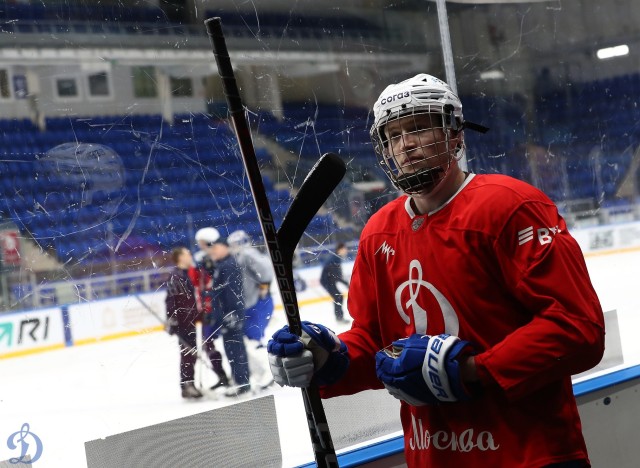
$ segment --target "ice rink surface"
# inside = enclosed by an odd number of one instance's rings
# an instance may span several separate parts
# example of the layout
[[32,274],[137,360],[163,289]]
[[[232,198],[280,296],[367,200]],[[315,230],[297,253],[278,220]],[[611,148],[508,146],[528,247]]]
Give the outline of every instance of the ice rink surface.
[[[7,448],[6,439],[26,422],[43,443],[42,457],[33,465],[39,468],[86,467],[84,442],[237,403],[242,400],[222,396],[186,403],[180,396],[178,380],[178,355],[177,340],[160,331],[140,336],[69,348],[0,361],[0,461],[17,455]],[[640,330],[640,297],[637,292],[640,264],[640,251],[606,255],[588,256],[587,261],[591,276],[605,311],[617,309],[620,322],[620,333],[626,365],[640,363],[640,346],[636,330]],[[284,465],[289,466],[311,461],[311,451],[299,390],[273,387],[257,395],[275,395]],[[333,315],[333,305],[328,301],[302,307],[302,319],[324,323],[339,332],[349,325],[336,325]],[[268,331],[268,335],[285,323],[284,314],[277,309]],[[205,370],[203,377],[205,386],[216,382]]]

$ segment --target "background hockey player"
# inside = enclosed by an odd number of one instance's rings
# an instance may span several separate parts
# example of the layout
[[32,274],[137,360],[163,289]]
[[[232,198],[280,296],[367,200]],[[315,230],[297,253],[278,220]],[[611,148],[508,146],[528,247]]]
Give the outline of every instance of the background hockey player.
[[256,345],[262,345],[266,328],[273,313],[274,305],[270,292],[270,285],[274,275],[271,261],[268,256],[258,251],[258,249],[252,246],[248,234],[242,229],[229,234],[228,241],[230,249],[243,273],[243,287],[245,310],[245,336],[254,341]]
[[172,252],[172,259],[175,266],[171,272],[167,283],[166,308],[168,333],[179,336],[180,342],[180,382],[183,398],[199,398],[204,395],[194,386],[194,365],[197,357],[196,342],[196,331],[195,326],[196,322],[201,320],[200,313],[197,308],[195,289],[188,275],[188,271],[193,265],[193,259],[189,250],[184,247],[177,247]]
[[214,267],[212,272],[213,286],[211,298],[212,312],[205,316],[205,320],[212,329],[219,330],[223,340],[224,349],[231,368],[233,379],[237,387],[229,390],[226,396],[235,396],[250,392],[250,374],[247,354],[244,341],[244,324],[245,310],[243,296],[243,278],[242,271],[231,253],[226,239],[218,235],[207,248],[207,252],[214,261]]
[[274,275],[270,258],[251,245],[250,239],[247,233],[241,229],[230,234],[228,238],[229,247],[243,273],[243,293],[245,310],[244,333],[248,341],[246,348],[250,358],[250,366],[252,377],[261,387],[273,382],[272,376],[268,369],[268,361],[265,344],[262,344],[266,328],[274,311],[274,304],[270,292],[270,285]]
[[[213,277],[214,261],[208,252],[220,235],[217,229],[210,227],[200,229],[196,232],[195,239],[200,249],[195,256],[196,263],[195,267],[189,270],[189,276],[195,286],[199,309],[204,317],[212,317]],[[222,355],[215,347],[215,340],[219,336],[221,324],[212,323],[208,320],[203,322],[203,346],[207,353],[212,364],[212,368],[219,380],[209,389],[213,390],[231,385],[229,379],[223,367],[223,360]]]
[[362,233],[350,287],[349,310],[354,320],[351,330],[336,336],[324,326],[305,323],[303,340],[291,335],[286,327],[276,332],[268,347],[275,380],[282,385],[305,386],[314,378],[324,397],[351,394],[367,389],[384,388],[401,401],[401,418],[404,432],[406,461],[410,467],[585,467],[589,464],[570,376],[595,366],[603,356],[604,322],[600,303],[592,286],[581,251],[549,197],[527,184],[503,175],[475,175],[462,171],[458,162],[465,154],[464,129],[480,128],[463,120],[462,103],[445,82],[423,73],[386,89],[375,104],[371,137],[380,164],[394,185],[405,193],[372,216]]
[[342,261],[346,256],[348,251],[345,243],[338,243],[335,248],[335,252],[327,257],[322,268],[320,282],[323,288],[328,292],[332,299],[334,306],[334,314],[338,323],[350,322],[344,318],[343,304],[344,298],[344,294],[337,288],[339,283],[348,288],[350,284],[343,278],[342,265]]

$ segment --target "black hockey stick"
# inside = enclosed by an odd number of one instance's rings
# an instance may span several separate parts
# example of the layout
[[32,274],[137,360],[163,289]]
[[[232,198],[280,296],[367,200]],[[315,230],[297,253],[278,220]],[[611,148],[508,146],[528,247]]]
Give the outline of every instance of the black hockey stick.
[[[295,248],[299,242],[306,228],[320,208],[340,182],[346,173],[346,166],[342,159],[334,153],[326,153],[312,168],[300,187],[289,208],[277,233],[279,244],[285,256],[286,264],[292,263]],[[288,252],[287,247],[292,247]]]
[[[295,247],[306,225],[301,230],[297,227],[295,234],[279,234],[276,229],[255,153],[250,132],[225,41],[220,18],[209,18],[205,23],[212,45],[219,73],[223,82],[223,89],[251,188],[261,227],[274,268],[280,292],[290,328],[293,333],[301,334],[301,324],[293,278],[293,270],[291,260]],[[303,396],[316,463],[320,467],[338,467],[337,460],[317,386],[302,389]],[[297,241],[292,245],[284,245],[285,239]],[[342,177],[343,173],[331,188],[330,193]],[[330,163],[336,159],[331,157],[326,160]],[[315,215],[316,208],[309,219]],[[326,200],[324,198],[318,207]],[[299,218],[306,219],[306,215]],[[298,232],[298,239],[294,239]],[[301,209],[296,208],[296,213]]]

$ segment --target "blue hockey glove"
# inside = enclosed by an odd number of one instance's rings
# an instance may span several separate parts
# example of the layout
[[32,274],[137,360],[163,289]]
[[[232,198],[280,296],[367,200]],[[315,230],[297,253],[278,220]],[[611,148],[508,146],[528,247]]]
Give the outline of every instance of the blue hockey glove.
[[377,375],[391,395],[413,406],[418,406],[467,400],[471,397],[462,384],[458,359],[476,354],[470,342],[461,340],[457,337],[445,334],[433,336],[415,334],[410,337],[393,342],[391,347],[376,353],[376,371]]
[[282,386],[303,387],[308,387],[312,382],[322,386],[334,383],[342,377],[346,371],[349,364],[349,359],[346,345],[338,339],[334,332],[322,325],[302,321],[302,336],[298,337],[290,332],[288,325],[277,331],[267,345],[270,366],[275,382]]

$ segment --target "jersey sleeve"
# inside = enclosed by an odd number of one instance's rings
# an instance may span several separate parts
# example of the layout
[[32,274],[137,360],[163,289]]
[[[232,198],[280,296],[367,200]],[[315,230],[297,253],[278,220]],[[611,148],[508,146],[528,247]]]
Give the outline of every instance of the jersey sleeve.
[[375,354],[383,347],[380,335],[380,326],[378,319],[374,280],[363,255],[359,252],[355,261],[348,301],[348,310],[353,319],[352,328],[337,336],[347,345],[350,362],[347,372],[344,377],[334,384],[330,386],[321,387],[321,397],[326,398],[341,395],[347,395],[370,389],[379,389],[384,387],[378,379],[375,370]]
[[590,369],[600,361],[604,350],[604,318],[600,303],[591,283],[581,249],[567,230],[566,224],[551,201],[534,201],[523,202],[509,217],[494,243],[494,251],[507,289],[522,306],[527,323],[514,331],[501,341],[475,358],[481,376],[489,374],[510,399],[518,399],[553,381]]
[[252,271],[256,279],[259,284],[267,284],[272,282],[274,274],[273,271],[273,267],[269,258],[256,250],[254,250],[249,255],[250,260],[247,266],[252,269]]
[[231,261],[227,260],[219,263],[219,274],[217,278],[218,285],[214,289],[215,305],[221,308],[219,311],[214,308],[214,312],[221,315],[222,318],[229,317],[234,320],[230,314],[244,310],[242,295],[243,297],[243,285],[242,272],[235,261]]
[[175,275],[172,273],[169,278],[167,282],[167,291],[165,299],[166,313],[167,318],[170,318],[176,311],[176,287],[175,283],[176,279]]

